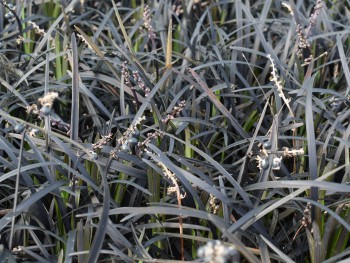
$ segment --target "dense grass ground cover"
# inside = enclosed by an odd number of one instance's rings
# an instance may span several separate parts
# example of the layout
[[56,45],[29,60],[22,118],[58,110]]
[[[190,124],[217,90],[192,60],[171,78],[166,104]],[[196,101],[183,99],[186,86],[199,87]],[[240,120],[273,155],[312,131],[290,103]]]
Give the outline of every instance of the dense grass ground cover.
[[1,259],[31,262],[161,262],[189,261],[204,262],[339,262],[349,257],[350,208],[349,203],[350,155],[349,146],[350,128],[349,1],[247,1],[239,0],[77,1],[0,1],[0,211]]

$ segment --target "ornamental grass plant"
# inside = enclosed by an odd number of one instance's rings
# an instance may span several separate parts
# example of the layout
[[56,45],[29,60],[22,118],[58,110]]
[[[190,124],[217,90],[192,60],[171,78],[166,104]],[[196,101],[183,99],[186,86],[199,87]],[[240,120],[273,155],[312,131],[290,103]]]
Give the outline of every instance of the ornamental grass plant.
[[11,262],[184,262],[345,262],[350,256],[350,185],[350,81],[349,58],[350,50],[349,1],[295,0],[290,1],[194,0],[115,0],[109,1],[87,0],[55,1],[51,0],[9,1],[0,0],[0,260]]

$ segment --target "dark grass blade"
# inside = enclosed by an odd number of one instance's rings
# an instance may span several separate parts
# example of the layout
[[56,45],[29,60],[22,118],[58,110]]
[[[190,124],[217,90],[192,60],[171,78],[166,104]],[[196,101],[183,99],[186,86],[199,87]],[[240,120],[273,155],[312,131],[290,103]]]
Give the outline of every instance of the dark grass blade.
[[134,262],[132,258],[131,258],[125,254],[119,249],[115,246],[111,244],[108,245],[113,249],[113,251],[124,261],[122,262],[130,263]]
[[[300,188],[280,199],[272,200],[269,201],[259,207],[249,211],[246,215],[243,216],[232,225],[227,231],[229,232],[233,232],[237,231],[242,228],[243,225],[247,223],[251,224],[270,212],[288,202],[295,199],[299,195],[306,191],[309,187],[300,187]],[[325,180],[337,172],[345,167],[345,164],[317,178],[316,181],[320,181]],[[318,204],[316,206],[322,205],[312,200],[308,200],[314,204]],[[334,217],[338,218],[340,216],[334,215]],[[326,210],[331,210],[327,208]]]
[[75,34],[74,33],[71,35],[72,57],[72,91],[71,112],[71,116],[70,135],[70,139],[74,141],[78,141],[79,129],[79,81],[78,56],[78,52]]
[[12,217],[18,215],[27,209],[33,204],[39,200],[46,195],[57,189],[67,183],[66,181],[57,181],[45,187],[41,190],[33,194],[28,198],[24,200],[19,204],[18,205],[16,211],[11,212],[2,218],[0,220],[0,229],[3,229],[6,225],[10,223]]
[[[18,199],[19,189],[20,173],[22,162],[23,152],[24,144],[25,130],[24,130],[21,135],[21,140],[19,156],[18,161],[17,171],[16,178],[15,191],[14,196],[14,200],[13,211],[17,211],[16,210]],[[12,218],[11,229],[9,244],[9,248],[11,249],[12,248],[12,244],[14,232],[15,221],[15,217]]]
[[[316,180],[318,176],[317,165],[317,156],[315,136],[314,123],[314,116],[312,98],[312,92],[313,84],[315,76],[307,79],[303,85],[306,91],[306,95],[305,118],[307,135],[308,147],[308,154],[309,170],[310,180]],[[311,196],[310,196],[312,200],[317,201],[318,199],[318,189],[312,186],[311,191]],[[314,207],[312,210],[312,219],[315,220],[316,218],[316,210]]]
[[[26,140],[31,147],[36,156],[36,160],[37,160],[41,163],[45,163],[46,161],[42,155],[41,151],[36,146],[29,135],[26,135]],[[69,222],[67,217],[66,216],[67,212],[64,204],[63,203],[62,199],[58,198],[57,199],[58,206],[63,217],[63,221],[66,229],[69,230],[70,228]],[[51,183],[55,182],[55,179],[53,174],[52,174],[49,166],[43,166],[43,171],[49,183]],[[55,196],[60,196],[60,192],[56,189],[52,191],[57,195]]]
[[[40,167],[42,168],[43,167],[52,165],[56,164],[53,162],[46,162],[42,163],[39,163],[31,164],[24,166],[22,165],[20,168],[20,172],[22,173],[24,172],[33,170]],[[0,176],[0,182],[4,181],[9,178],[17,174],[17,170],[12,170],[12,171],[5,173]]]
[[249,191],[255,190],[273,188],[296,188],[307,187],[311,189],[312,187],[316,187],[320,189],[325,190],[342,193],[342,192],[346,193],[350,192],[350,186],[346,184],[342,184],[324,181],[302,180],[295,180],[287,181],[279,180],[277,181],[261,182],[244,187],[244,190]]
[[[329,244],[332,242],[333,238],[332,238],[335,234],[335,232],[338,226],[338,224],[337,220],[333,217],[330,217],[325,224],[324,228],[324,232],[322,238],[322,243],[325,249],[327,249]],[[336,208],[335,213],[338,215],[340,215],[342,211],[342,206],[340,205]],[[327,253],[327,251],[324,252]]]
[[[266,103],[263,109],[259,120],[256,126],[255,131],[252,138],[246,153],[250,153],[252,151],[254,143],[255,143],[256,137],[260,129],[262,123],[264,119],[267,107],[268,107],[268,103]],[[246,155],[245,157],[244,155],[243,160],[239,174],[237,181],[239,183],[241,183],[241,181],[247,167],[247,160],[248,162]],[[261,171],[260,181],[265,181],[270,173],[271,171],[271,164],[268,169],[264,170]],[[256,203],[258,203],[259,202],[261,198],[262,192],[261,192],[256,195],[257,199]],[[271,137],[275,134],[274,129],[274,121],[271,128]],[[275,143],[272,143],[272,149],[276,148],[276,147]],[[272,160],[268,160],[270,164]],[[268,158],[271,159],[273,158]]]
[[151,149],[157,154],[155,155],[149,153],[148,155],[157,162],[163,163],[163,164],[175,174],[178,179],[182,184],[186,190],[186,193],[191,195],[193,199],[199,206],[202,210],[206,210],[200,199],[191,186],[188,180],[184,175],[184,171],[183,171],[178,167],[177,167],[158,149],[153,145],[150,144],[149,147]]
[[40,238],[36,235],[34,231],[30,229],[28,229],[28,232],[31,237],[40,251],[42,255],[47,259],[45,260],[50,260],[50,256],[48,252],[44,247],[41,241],[40,242]]
[[106,64],[111,71],[115,76],[117,78],[119,78],[119,74],[118,73],[114,67],[109,61],[105,59],[105,57],[103,53],[100,49],[91,39],[87,34],[78,27],[76,25],[75,28],[79,33],[82,37],[96,53],[101,59],[103,59]]
[[36,253],[35,253],[29,249],[25,246],[21,246],[22,251],[23,249],[24,254],[25,254],[35,259],[37,263],[38,262],[43,263],[47,263],[48,261],[48,260],[42,257]]
[[[76,225],[76,250],[77,252],[81,252],[84,251],[84,236],[83,225],[83,221],[81,220],[79,220]],[[79,255],[78,256],[78,260],[79,262],[83,262],[87,255],[88,254],[81,254]]]
[[[65,240],[64,237],[59,236],[59,235],[52,231],[45,229],[41,227],[30,225],[21,225],[17,224],[15,227],[16,230],[29,230],[36,231],[36,233],[41,232],[45,235],[45,238],[49,239],[50,235],[52,237],[59,242],[63,242],[64,244]],[[37,221],[36,218],[35,221]]]
[[[71,57],[72,79],[71,105],[71,114],[70,127],[69,134],[72,141],[78,142],[79,138],[79,109],[80,111],[79,104],[80,104],[79,97],[80,99],[79,92],[79,69],[78,50],[75,33],[72,33],[71,38],[72,55]],[[74,169],[76,166],[76,162],[69,158],[69,165]],[[75,203],[75,199],[72,199],[73,208],[75,208],[77,204]],[[75,178],[69,175],[69,179],[71,179],[74,183]]]
[[165,85],[166,82],[171,73],[171,71],[166,71],[164,75],[162,77],[152,89],[145,100],[140,107],[136,114],[132,124],[134,124],[144,115],[144,111],[149,107],[149,104],[152,104],[152,100],[153,98],[162,86]]
[[287,255],[277,247],[264,237],[262,236],[260,236],[263,241],[274,251],[280,256],[283,261],[283,262],[292,263],[295,261],[291,260],[289,256]]
[[258,241],[259,246],[260,250],[260,254],[262,262],[270,263],[271,262],[270,260],[271,256],[269,254],[268,248],[266,242],[264,242],[264,240],[260,237],[262,236],[259,236]]
[[[86,80],[96,80],[100,82],[104,82],[112,85],[116,87],[117,88],[121,87],[121,83],[119,79],[99,73],[96,73],[91,71],[87,71],[85,72],[80,72],[80,75],[81,79]],[[97,97],[87,89],[84,91],[84,88],[82,88],[83,91],[87,93],[90,97],[90,94],[94,96],[94,97],[90,98],[97,104],[95,105],[99,105],[98,102],[100,100],[93,98]],[[133,95],[133,93],[130,88],[130,87],[124,85],[123,88],[124,88],[124,92],[130,95]],[[143,97],[138,94],[137,95],[137,99],[141,102],[145,101],[144,97]],[[117,99],[120,96],[116,94],[112,91],[112,95],[115,95]],[[104,111],[104,112],[109,111],[102,108],[100,109]]]
[[113,240],[114,244],[115,245],[122,249],[122,248],[126,248],[136,255],[140,257],[141,257],[141,252],[138,248],[133,246],[133,245],[123,234],[124,232],[122,228],[120,232],[119,227],[113,224],[111,220],[108,221],[107,229],[107,233],[111,238]]
[[[49,59],[49,52],[48,52],[50,48],[50,43],[48,40],[47,45],[47,50],[46,48],[47,53],[46,56],[45,75],[44,90],[44,94],[45,96],[48,92],[49,78],[50,71],[49,73],[49,64],[50,66]],[[51,130],[50,116],[45,116],[45,120],[44,118],[45,123],[45,127],[47,131]],[[45,138],[46,142],[46,146],[45,144],[46,150],[48,152],[50,152],[49,145],[49,136],[46,134]],[[53,169],[50,170],[53,171]]]
[[347,87],[346,94],[348,95],[350,91],[350,72],[347,60],[347,56],[346,56],[344,51],[344,47],[342,43],[342,36],[338,34],[336,37],[337,48],[339,53],[339,55],[342,65],[342,70],[344,71],[344,75],[347,83],[348,89]]
[[117,5],[116,5],[114,0],[112,0],[113,6],[113,8],[115,12],[119,25],[122,31],[122,33],[124,37],[126,44],[130,52],[133,53],[133,50],[130,39],[128,35],[124,26],[123,21],[120,15],[118,10]]
[[330,208],[316,201],[310,200],[306,198],[296,197],[295,200],[301,201],[305,203],[306,204],[309,202],[313,205],[324,211],[325,211],[336,220],[349,232],[350,232],[350,223],[348,222]]
[[109,184],[116,183],[128,185],[132,186],[137,189],[148,195],[152,195],[151,191],[150,193],[149,191],[138,184],[127,180],[116,180],[112,181],[109,181]]
[[[187,216],[196,217],[201,219],[210,221],[220,229],[225,229],[228,227],[228,223],[221,218],[215,215],[210,214],[206,212],[188,208],[184,209],[156,206],[158,207],[127,207],[112,209],[109,212],[110,215],[117,214],[129,214],[122,219],[122,222],[128,221],[135,216],[145,214],[160,214],[177,215],[182,214],[180,215]],[[239,250],[252,262],[260,262],[241,242],[238,238],[234,236],[229,233],[224,233],[227,235],[233,240],[234,240],[238,250]],[[94,213],[94,217],[98,214]],[[80,216],[85,216],[84,214]]]
[[[180,176],[179,180],[185,182],[185,180],[189,181],[189,182],[193,183],[193,185],[198,187],[209,193],[213,194],[213,195],[224,203],[230,204],[233,201],[225,195],[223,194],[215,187],[206,183],[194,176],[190,173],[183,169],[172,165],[170,166],[174,166],[171,168],[167,166],[169,169],[174,169],[175,174]],[[162,161],[164,160],[159,158],[158,158],[154,156],[153,156],[155,160]],[[170,162],[165,163],[170,165]],[[193,191],[192,190],[191,188],[189,192]]]
[[[187,6],[185,1],[145,1],[150,7],[150,23],[153,27],[154,37],[146,27],[143,5],[137,6],[135,1],[124,1],[118,5],[117,18],[114,9],[117,1],[85,1],[81,4],[76,0],[69,2],[36,3],[35,9],[28,3],[16,6],[12,13],[21,14],[24,42],[17,44],[18,25],[5,17],[7,9],[1,10],[0,95],[0,197],[1,201],[0,217],[9,213],[13,205],[16,169],[21,173],[19,197],[25,199],[72,173],[82,185],[74,191],[68,182],[48,194],[54,198],[48,202],[46,196],[32,205],[31,211],[40,211],[31,225],[23,225],[22,217],[16,217],[15,233],[27,233],[31,245],[24,247],[33,261],[56,260],[62,261],[65,254],[68,261],[86,261],[91,240],[78,244],[70,229],[77,229],[75,213],[83,213],[81,221],[92,220],[86,232],[90,237],[103,236],[95,231],[101,220],[104,187],[101,183],[101,171],[108,168],[108,186],[113,194],[115,183],[127,188],[123,204],[129,208],[109,217],[97,260],[132,261],[147,261],[147,252],[154,262],[163,262],[179,250],[177,229],[179,216],[184,217],[185,259],[197,261],[195,253],[198,247],[213,239],[211,231],[226,241],[224,245],[236,245],[249,262],[285,262],[286,256],[295,261],[323,261],[330,256],[332,263],[347,259],[349,218],[346,208],[348,190],[349,160],[349,86],[347,14],[340,1],[333,3],[332,8],[322,8],[316,23],[312,1],[285,2],[277,1],[190,1]],[[79,32],[79,88],[81,93],[79,130],[84,143],[72,140],[65,131],[45,130],[42,120],[34,113],[26,114],[26,106],[35,103],[46,89],[59,92],[51,117],[70,120],[70,84],[74,77],[68,70],[66,56],[72,61],[70,39],[75,26]],[[160,187],[162,203],[148,203],[150,196],[147,187],[147,171],[163,174],[158,162],[166,163],[190,198],[200,200],[199,211],[193,212],[186,204],[178,211],[175,198],[166,194],[166,187]],[[271,150],[282,156],[284,147],[304,149],[316,143],[317,155],[309,149],[309,156],[284,156],[280,170],[259,171],[254,159],[256,154],[262,154],[256,144],[266,140],[274,142]],[[130,124],[139,121],[140,116],[147,118],[137,125],[140,132],[139,143],[128,152],[117,152],[119,158],[109,163],[110,152]],[[266,58],[269,53],[274,58],[285,93],[291,100],[291,112],[287,109],[269,78],[271,70]],[[299,226],[307,201],[323,214],[315,233]],[[131,84],[122,86],[121,64],[127,60],[129,72],[137,71],[149,89],[156,88],[149,99],[132,75]],[[306,63],[296,52],[303,38],[295,32],[298,24],[306,31],[307,52],[311,53],[315,66]],[[38,129],[36,136],[26,138],[23,154],[19,154],[22,135],[13,133],[16,123],[24,123],[27,131]],[[147,156],[143,143],[155,130],[163,136]],[[100,149],[92,149],[93,145],[108,129],[114,138]],[[211,190],[219,203],[219,216],[213,214],[208,197]],[[162,122],[184,99],[185,105],[168,123]],[[70,194],[80,203],[78,209],[70,209],[65,202]],[[308,198],[311,188],[320,188],[319,201]],[[8,223],[0,232],[2,239],[8,240],[11,231]],[[312,92],[305,87],[309,78],[314,78]],[[137,98],[144,110],[138,111],[132,101]],[[111,196],[106,209],[118,207]],[[189,66],[200,77],[200,81],[186,71]],[[68,227],[55,220],[64,214]],[[317,118],[308,128],[304,125],[312,116]],[[171,61],[171,75],[163,78]],[[47,134],[51,138],[46,149],[44,139]],[[312,168],[320,178],[310,178]],[[124,173],[128,180],[120,180],[118,173]],[[119,113],[126,116],[110,116],[112,111]],[[148,221],[149,211],[156,222]],[[88,150],[96,150],[98,159],[92,154]],[[309,131],[316,133],[310,142]],[[271,100],[273,107],[263,109]],[[310,167],[310,157],[317,166]],[[41,226],[45,217],[49,225]],[[227,113],[220,112],[219,108],[227,108]],[[30,22],[36,22],[42,33]],[[55,15],[51,15],[51,7],[55,7]],[[54,240],[58,242],[57,247],[51,247]],[[166,184],[170,181],[165,177],[161,181]],[[166,39],[172,31],[172,41]],[[288,4],[295,14],[289,13]],[[69,159],[75,164],[69,167]],[[263,235],[272,245],[262,239]]]
[[322,242],[321,234],[319,225],[314,221],[312,225],[313,234],[315,243],[315,262],[323,262],[325,254],[326,250],[325,252]]
[[[39,161],[41,163],[46,163],[46,161],[42,155],[42,153],[38,147],[37,148],[34,142],[33,143],[32,137],[27,134],[24,136],[28,144],[29,144],[35,155],[38,162]],[[54,176],[51,172],[48,166],[43,166],[43,171],[48,181],[49,182],[51,183],[55,181]]]
[[21,100],[21,102],[25,104],[27,106],[29,106],[29,104],[25,98],[24,99],[23,95],[16,90],[15,87],[12,86],[6,81],[0,77],[0,84],[7,88],[8,91],[14,94],[17,98]]
[[[140,231],[143,229],[150,229],[163,227],[166,228],[171,228],[178,229],[178,223],[172,222],[165,222],[159,223],[161,222],[158,222],[154,223],[147,223],[140,225],[135,225],[135,229],[137,229]],[[188,224],[184,223],[183,226],[184,229],[191,229],[195,230],[208,231],[206,232],[212,231],[208,227],[195,224]],[[195,237],[193,238],[198,238],[202,241],[209,241],[210,239],[202,237]],[[146,248],[149,245],[153,245],[151,241],[148,241],[144,243]]]
[[[95,103],[98,108],[107,116],[110,116],[110,112],[96,96],[80,81],[79,80],[79,76],[78,78],[79,86],[84,94]],[[88,73],[86,72],[84,72],[78,75],[82,78],[84,78]],[[74,73],[72,73],[68,71],[67,73],[74,79],[75,78],[73,74]],[[102,79],[98,79],[98,76],[96,76],[96,79],[100,80]]]
[[[260,22],[258,26],[260,30],[263,30],[263,26],[266,24],[266,20],[271,7],[272,1],[270,0],[266,1],[265,0],[263,8],[259,17]],[[260,38],[256,36],[253,48],[254,50],[258,50],[259,48],[260,42]],[[251,64],[255,64],[257,59],[257,55],[255,54],[253,54],[250,60]],[[252,76],[253,71],[250,71],[247,79],[250,80],[249,82],[251,82]]]
[[67,145],[63,143],[60,139],[53,135],[51,135],[51,139],[58,145],[59,145],[62,150],[69,156],[72,161],[72,165],[73,167],[68,168],[68,165],[67,165],[63,163],[61,165],[70,171],[77,171],[77,170],[83,175],[75,175],[79,178],[89,183],[90,186],[94,187],[95,190],[101,193],[102,193],[102,190],[95,184],[91,178],[91,177],[82,164],[79,160],[79,156],[77,156],[76,152],[73,152]]
[[35,61],[35,60],[40,53],[41,55],[41,50],[44,46],[48,39],[51,35],[53,31],[57,29],[58,24],[62,21],[66,14],[72,11],[73,10],[75,5],[77,4],[78,0],[72,0],[67,6],[59,17],[55,19],[55,20],[50,27],[45,33],[46,33],[39,43],[36,47],[33,53],[34,55],[30,61],[28,65],[28,68],[32,68],[32,66]]
[[[242,6],[241,7],[247,17],[254,27],[256,34],[265,50],[266,53],[271,55],[275,62],[276,62],[277,66],[280,70],[281,74],[285,80],[286,78],[287,80],[286,72],[285,74],[284,66],[282,61],[280,61],[271,45],[266,39],[257,22],[251,13],[249,8],[246,6],[242,4]],[[290,90],[290,83],[286,81],[286,88]]]
[[74,252],[75,243],[76,237],[76,229],[72,229],[74,230],[69,231],[66,244],[67,247],[65,255],[65,263],[71,263],[73,259],[73,257],[69,255]]
[[[20,79],[14,84],[14,88],[17,88],[23,81],[28,82],[28,77],[32,75],[39,69],[46,65],[46,60],[42,61],[33,67],[30,67],[28,71],[20,77]],[[51,54],[48,56],[48,60],[51,61],[55,61],[55,59],[64,56],[68,52],[64,51],[57,54]]]
[[[231,220],[230,216],[231,218],[232,211],[228,204],[223,203],[223,218],[229,222]],[[221,189],[221,193],[225,196],[227,196],[227,191],[225,189],[223,177],[219,176],[219,185]]]
[[350,250],[348,249],[344,251],[343,252],[332,257],[327,260],[324,261],[324,263],[336,263],[334,262],[341,263],[347,263],[348,261],[349,256],[350,258]]
[[12,148],[11,150],[11,144],[9,144],[9,142],[4,138],[6,137],[0,136],[0,146],[3,151],[8,155],[9,159],[13,161],[17,160],[17,158],[13,150]]
[[[76,157],[79,153],[82,159],[91,161],[91,157],[87,154],[81,155],[85,148],[69,148],[68,145],[70,143],[65,143],[60,140],[56,137],[57,134],[50,135],[54,137],[53,142],[50,146],[53,149],[62,153],[67,153],[70,157],[77,161]],[[146,178],[146,173],[144,169],[139,169],[125,164],[125,163],[114,160],[111,162],[110,169],[112,170],[121,172],[125,173],[134,177],[142,178]],[[64,163],[60,164],[61,160],[54,158],[52,160],[61,165],[65,169],[69,170],[70,173],[74,173],[76,177],[80,178],[87,182],[91,186],[98,191],[100,191],[96,185],[91,179],[91,177],[84,169],[82,170],[83,176],[79,175],[79,173],[71,168],[67,167]],[[142,164],[140,159],[135,158],[131,155],[125,155],[121,154],[123,159],[137,163],[140,167],[144,168]],[[94,160],[95,163],[103,167],[107,164],[108,158],[101,156],[96,160]],[[31,138],[34,143],[39,146],[44,146],[45,141],[37,138]],[[113,148],[107,147],[105,149],[101,149],[103,153],[109,153]],[[19,135],[15,134],[9,134],[15,138],[19,138]],[[81,168],[83,167],[80,164],[77,165]],[[11,154],[11,152],[8,153]],[[16,157],[13,158],[16,159]]]
[[198,84],[203,90],[207,95],[209,98],[222,114],[229,119],[232,125],[232,126],[238,133],[242,138],[249,138],[250,136],[243,129],[241,125],[232,115],[227,109],[216,97],[206,84],[194,70],[190,68],[189,70],[195,79]]
[[[215,221],[217,225],[228,227],[230,225],[219,216],[210,214],[205,211],[198,210],[194,208],[189,208],[185,207],[179,208],[176,206],[178,205],[169,207],[167,206],[157,205],[159,206],[139,207],[123,207],[111,209],[109,211],[109,215],[120,215],[125,214],[126,216],[121,219],[121,222],[129,222],[130,219],[138,215],[149,214],[162,214],[175,215],[182,214],[183,216],[187,216],[199,218],[204,220]],[[90,216],[93,217],[99,217],[100,213],[97,212],[87,214],[83,213],[76,216],[81,217]]]
[[99,222],[97,226],[97,229],[91,245],[90,250],[87,261],[85,262],[90,263],[94,263],[98,260],[101,250],[106,233],[107,229],[107,224],[109,217],[110,195],[107,178],[108,167],[107,167],[105,172],[104,172],[100,169],[102,179],[103,195],[103,204]]
[[179,142],[194,150],[196,152],[217,169],[234,187],[237,191],[239,195],[241,195],[243,199],[248,207],[253,207],[253,205],[247,194],[232,176],[216,161],[210,156],[196,147],[189,143],[180,139],[179,138],[168,133],[164,133],[165,135],[170,137]]
[[[4,117],[12,123],[13,122],[21,123],[27,126],[28,127],[35,129],[43,133],[48,132],[43,128],[31,123],[18,118],[12,116],[1,109],[0,110],[0,115]],[[58,138],[63,141],[67,141],[67,144],[71,144],[82,152],[89,154],[89,149],[85,147],[85,145],[81,143],[70,140],[69,138],[59,133],[51,131],[49,131],[49,135]],[[34,145],[34,148],[38,148],[35,146],[34,139],[36,138],[33,138],[26,136],[26,138],[31,145]]]
[[[348,241],[349,239],[349,233],[348,229],[342,228],[340,233],[339,236],[338,241],[335,247],[333,255],[336,255],[340,253],[344,250],[344,245],[346,244],[345,240]],[[350,216],[348,215],[347,215],[346,219],[348,223],[349,222]],[[323,246],[325,247],[324,244]]]
[[136,233],[135,228],[133,224],[131,224],[131,232],[135,241],[135,243],[137,247],[140,251],[142,255],[143,258],[147,260],[152,260],[152,258],[150,254],[148,252],[144,247],[142,243],[139,239],[139,238]]

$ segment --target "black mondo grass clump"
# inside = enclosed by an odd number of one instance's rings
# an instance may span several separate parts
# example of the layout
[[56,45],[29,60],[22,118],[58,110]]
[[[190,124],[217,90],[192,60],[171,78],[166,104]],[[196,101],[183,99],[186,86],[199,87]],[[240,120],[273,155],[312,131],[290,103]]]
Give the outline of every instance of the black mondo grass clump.
[[0,1],[0,261],[17,262],[217,262],[345,262],[350,254],[349,144],[350,89],[348,11],[350,7],[348,1],[245,1],[237,0],[201,1],[169,0],[147,1]]

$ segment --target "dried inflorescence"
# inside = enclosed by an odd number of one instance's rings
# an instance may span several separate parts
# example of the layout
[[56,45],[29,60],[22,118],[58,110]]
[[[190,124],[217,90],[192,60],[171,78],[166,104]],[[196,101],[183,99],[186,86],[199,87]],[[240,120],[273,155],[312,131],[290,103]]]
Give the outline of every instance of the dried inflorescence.
[[[29,114],[33,115],[41,119],[45,116],[47,116],[51,114],[51,110],[55,99],[59,96],[57,92],[49,92],[41,98],[38,99],[39,104],[43,107],[39,109],[37,104],[28,105],[26,108],[26,113]],[[58,117],[52,117],[49,119],[51,126],[69,135],[70,129],[70,124],[66,123],[61,119]],[[33,129],[30,133],[31,136],[35,136],[35,135],[38,131],[39,130]]]
[[40,110],[40,114],[41,114],[44,116],[48,116],[51,112],[51,111],[53,104],[54,100],[58,97],[58,93],[56,92],[49,92],[45,94],[44,97],[38,99],[39,102],[42,106]]
[[304,210],[304,216],[302,218],[301,222],[302,226],[306,228],[310,227],[311,223],[311,214],[310,210],[311,208],[311,204],[309,203],[308,202]]
[[107,134],[109,135],[101,136],[101,138],[96,143],[92,144],[91,150],[89,152],[89,156],[93,159],[97,160],[98,158],[98,153],[97,155],[96,150],[102,149],[105,146],[110,142],[112,141],[113,135],[112,133]]
[[267,170],[269,166],[269,162],[267,157],[263,157],[259,155],[257,155],[256,158],[258,164],[257,167],[258,167],[260,171],[265,170]]
[[287,157],[291,157],[304,154],[304,149],[302,148],[298,150],[299,149],[290,149],[287,147],[283,147],[283,156]]
[[58,93],[56,92],[49,92],[42,97],[38,99],[39,104],[42,106],[39,111],[37,104],[28,105],[26,108],[26,113],[28,114],[32,114],[36,115],[40,118],[44,116],[48,116],[51,112],[54,100],[58,97]]
[[117,143],[120,144],[121,144],[126,141],[127,141],[127,137],[128,138],[131,136],[139,136],[139,131],[137,127],[140,123],[146,119],[145,117],[141,117],[143,118],[139,118],[135,123],[130,125],[126,131],[124,132],[122,137],[118,139],[117,138]]
[[317,0],[316,4],[313,11],[310,16],[309,21],[310,22],[308,27],[306,28],[305,32],[308,38],[311,34],[311,28],[315,26],[317,18],[321,12],[321,10],[323,7],[323,1],[321,0]]
[[36,23],[32,21],[28,21],[28,24],[34,27],[32,28],[34,29],[36,34],[41,35],[45,35],[45,31],[42,29],[40,29],[40,28]]
[[154,139],[158,138],[162,138],[163,136],[163,134],[162,133],[158,131],[154,131],[154,132],[147,133],[147,137],[144,141],[139,143],[138,146],[141,147],[147,146],[147,144],[151,142]]
[[92,47],[89,43],[81,34],[77,34],[77,36],[80,40],[81,38],[81,40],[90,50],[94,51]]
[[124,61],[122,64],[122,70],[121,70],[125,85],[132,89],[134,89],[134,88],[131,83],[130,80],[130,76],[129,71],[127,65],[127,61]]
[[[309,39],[312,33],[311,34],[312,29],[316,24],[317,18],[321,12],[321,10],[323,7],[323,1],[321,0],[317,0],[316,4],[310,16],[309,20],[309,24],[304,30],[303,27],[299,24],[297,25],[296,30],[298,38],[297,39],[297,54],[300,55],[302,54],[302,50],[310,47]],[[312,58],[311,54],[309,58],[303,58],[305,59],[304,64],[309,64],[312,59]]]
[[144,81],[140,75],[138,71],[133,71],[133,77],[135,81],[136,81],[139,88],[144,92],[145,96],[146,98],[150,92],[151,91],[149,87],[148,88]]
[[274,157],[272,161],[272,169],[275,170],[279,170],[281,166],[282,158],[282,156],[278,157]]
[[206,245],[199,248],[198,251],[198,255],[204,263],[221,263],[232,262],[236,262],[237,258],[239,255],[239,253],[234,247],[230,246],[225,246],[222,241],[216,240],[215,241],[211,241],[206,244]]
[[178,0],[174,2],[171,8],[173,12],[176,16],[179,16],[183,14],[184,12],[183,7],[181,1],[182,0]]
[[171,180],[172,184],[173,185],[168,186],[167,189],[167,193],[168,195],[175,194],[178,196],[179,200],[185,198],[185,195],[180,194],[180,189],[178,183],[178,181],[174,173],[169,170],[163,163],[158,163],[158,165],[162,170],[164,173],[165,177],[166,177]]
[[281,97],[288,102],[290,101],[285,98],[283,91],[282,80],[281,82],[277,73],[277,69],[275,65],[274,60],[270,54],[268,54],[267,57],[270,60],[271,64],[271,69],[272,67],[271,74],[271,79],[270,79],[275,85],[277,89],[279,96]]
[[210,194],[209,199],[209,203],[211,210],[213,214],[217,214],[220,206],[218,202],[219,200],[212,194]]
[[151,11],[149,6],[147,4],[144,8],[143,17],[144,25],[146,29],[150,31],[151,30],[153,30],[153,28],[151,24]]
[[162,119],[162,122],[166,124],[167,123],[171,120],[175,118],[175,116],[176,116],[183,110],[186,105],[186,101],[184,100],[183,100],[178,103],[178,106],[174,106],[174,107],[171,113],[166,115],[166,117]]
[[29,114],[37,114],[35,115],[39,114],[39,112],[37,104],[33,104],[26,107],[26,113]]
[[136,89],[132,84],[130,81],[130,75],[129,70],[127,66],[127,61],[125,61],[122,63],[122,67],[121,71],[124,81],[125,85],[131,89],[134,98],[134,102],[138,108],[139,106],[140,108],[140,103],[137,96]]
[[[14,21],[15,20],[15,16],[14,13],[16,9],[16,5],[15,7],[12,3],[8,3],[7,5],[5,5],[8,9],[8,11],[4,14],[4,18],[10,22],[10,23]],[[5,3],[6,4],[6,1]]]
[[[150,89],[145,83],[138,71],[133,71],[132,74],[133,77],[139,88],[139,89],[143,91],[145,95],[145,97],[147,97],[151,90]],[[130,75],[129,70],[127,66],[127,61],[125,61],[122,63],[122,67],[121,71],[124,81],[125,85],[128,87],[133,91],[135,91],[136,87],[132,85],[132,84],[130,81]]]
[[[308,202],[303,212],[304,215],[303,216],[301,220],[301,225],[296,232],[292,240],[296,240],[295,239],[303,228],[307,228],[310,229],[312,223],[311,216],[311,204],[309,203]],[[311,228],[311,232],[313,232],[312,230]]]
[[272,67],[271,76],[271,80],[275,85],[276,86],[279,97],[281,97],[285,103],[292,117],[294,117],[294,113],[289,104],[290,103],[290,99],[287,99],[284,94],[283,89],[282,82],[281,82],[277,73],[277,69],[275,65],[274,61],[270,54],[267,55],[271,63],[271,69]]
[[284,2],[282,2],[282,6],[286,8],[287,8],[288,12],[293,16],[294,16],[294,13],[292,8],[288,3]]
[[[266,170],[271,166],[272,170],[279,170],[281,166],[283,157],[291,157],[304,154],[304,152],[303,148],[299,149],[291,149],[287,147],[283,147],[282,150],[271,150],[271,142],[267,141],[263,142],[265,143],[260,144],[260,151],[261,152],[257,153],[256,159],[258,164],[257,167],[258,167],[260,171],[265,170]],[[270,165],[269,161],[269,157],[271,154],[274,156]],[[251,152],[250,156],[254,155]]]
[[111,133],[105,136],[101,136],[103,137],[94,144],[92,144],[92,148],[93,150],[100,149],[101,149],[111,141],[113,137],[113,134]]
[[174,116],[170,114],[166,114],[168,115],[166,117],[162,119],[162,122],[166,124],[167,123],[171,120],[174,119]]
[[140,137],[140,132],[137,127],[144,119],[145,121],[145,117],[143,117],[138,119],[135,123],[130,125],[120,138],[117,139],[117,144],[115,148],[110,153],[113,158],[117,158],[117,153],[121,151],[124,152],[128,152],[132,149],[131,148],[137,145],[141,145],[142,144],[138,142],[139,135]]
[[50,117],[52,118],[50,118],[51,124],[52,126],[57,128],[59,130],[66,132],[68,136],[70,129],[70,124],[64,122],[63,120]]
[[31,129],[28,134],[30,135],[28,136],[35,137],[36,137],[36,133],[38,133],[38,130],[34,128],[31,128]]
[[310,43],[308,41],[306,36],[305,35],[303,27],[299,24],[298,24],[296,28],[296,32],[298,37],[298,43],[297,41],[298,47],[298,54],[301,54],[301,50],[306,48],[309,47],[310,47]]
[[58,97],[58,93],[56,92],[48,92],[48,93],[43,96],[43,97],[38,99],[38,101],[43,107],[46,106],[50,108],[52,107],[54,100]]
[[153,39],[155,38],[155,33],[152,25],[151,24],[152,20],[151,17],[151,11],[149,6],[147,4],[144,9],[143,16],[144,26],[147,30],[150,38]]
[[[174,173],[168,169],[166,165],[160,162],[159,161],[158,165],[163,171],[165,176],[171,180],[172,184],[172,185],[167,188],[167,194],[169,195],[173,193],[175,193],[177,198],[178,206],[179,209],[181,209],[181,200],[186,197],[186,192],[185,194],[181,194],[180,188],[176,177]],[[183,223],[182,216],[180,213],[179,218],[179,225],[180,243],[181,255],[182,261],[184,258],[184,244],[182,234],[183,236]]]

